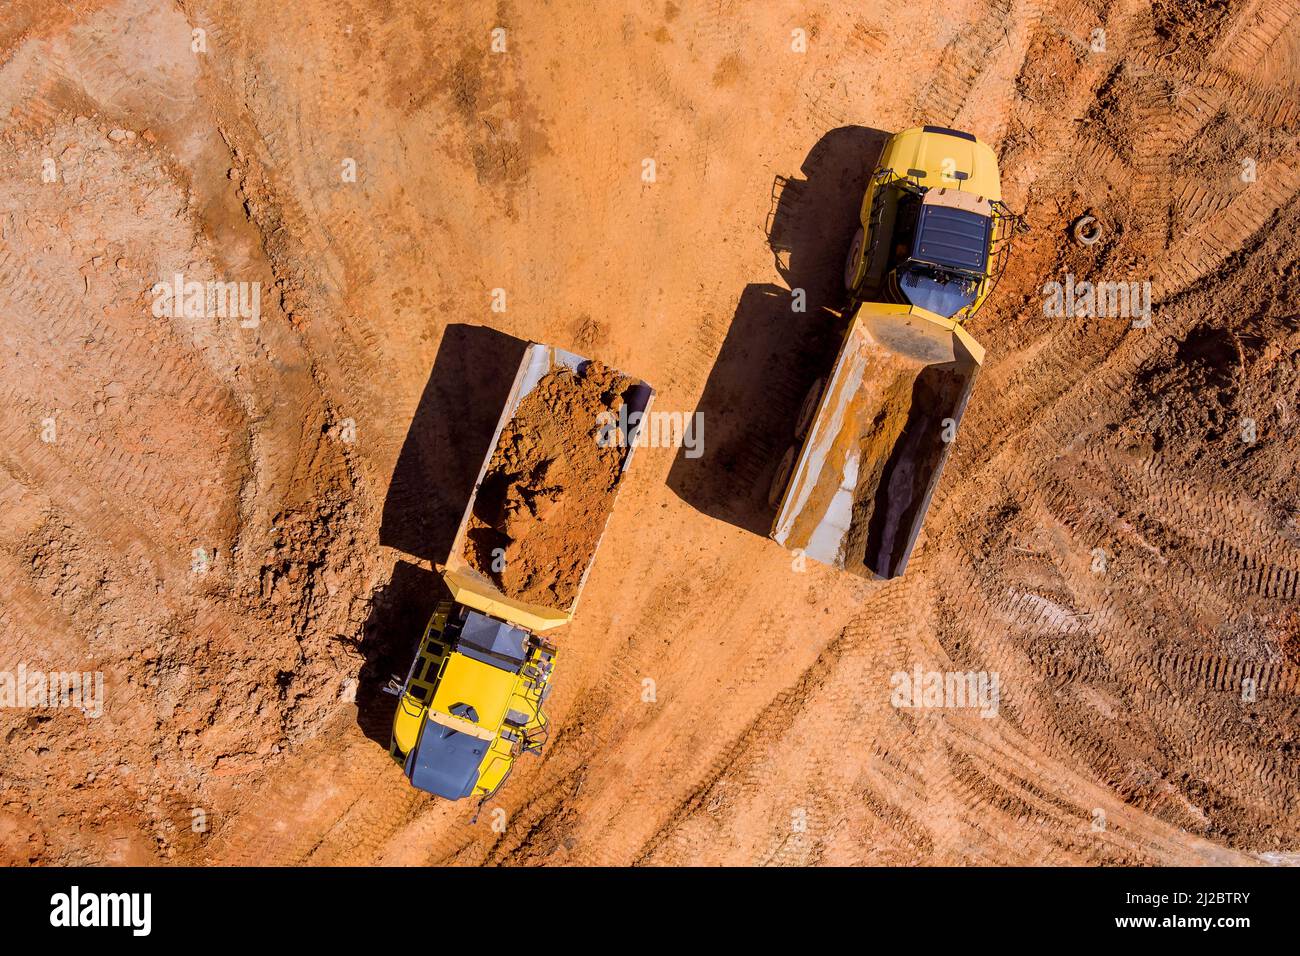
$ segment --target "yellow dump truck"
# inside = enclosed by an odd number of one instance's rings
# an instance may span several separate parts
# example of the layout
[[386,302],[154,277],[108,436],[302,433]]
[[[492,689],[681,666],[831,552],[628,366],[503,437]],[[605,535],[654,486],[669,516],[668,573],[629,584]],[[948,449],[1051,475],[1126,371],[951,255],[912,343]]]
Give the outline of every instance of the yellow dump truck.
[[427,627],[399,697],[389,753],[402,764],[410,782],[419,789],[449,799],[490,796],[503,784],[519,754],[539,752],[547,737],[547,725],[542,706],[549,693],[555,648],[526,630],[448,601],[440,603]]
[[[558,348],[534,343],[526,349],[442,572],[454,600],[441,603],[423,634],[406,681],[392,692],[399,697],[389,751],[416,788],[449,799],[492,796],[506,780],[518,755],[539,752],[548,734],[544,710],[557,650],[542,634],[571,620],[600,542],[590,551],[577,593],[565,607],[530,604],[512,599],[464,559],[466,537],[477,498],[503,429],[509,424],[524,397],[559,364],[578,372],[588,359]],[[653,401],[653,388],[632,378],[622,397],[628,408],[629,433],[624,437],[619,483],[625,475],[635,448],[637,426]],[[593,447],[597,439],[597,423],[593,421]]]
[[984,350],[962,326],[987,297],[1003,267],[1016,219],[1002,203],[998,168],[993,151],[970,134],[929,125],[896,134],[887,141],[860,208],[861,226],[850,247],[844,270],[849,326],[832,372],[813,386],[796,423],[792,444],[779,464],[769,498],[777,512],[770,534],[777,542],[821,562],[872,578],[891,578],[904,573],[984,357]]

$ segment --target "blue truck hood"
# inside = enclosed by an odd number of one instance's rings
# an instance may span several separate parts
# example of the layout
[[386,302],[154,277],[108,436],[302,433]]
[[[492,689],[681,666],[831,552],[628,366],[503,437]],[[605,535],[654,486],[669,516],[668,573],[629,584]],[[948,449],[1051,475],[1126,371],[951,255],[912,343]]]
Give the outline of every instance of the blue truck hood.
[[479,769],[490,743],[452,729],[426,718],[417,743],[408,755],[404,769],[412,785],[423,791],[452,800],[461,799],[471,795],[479,779]]

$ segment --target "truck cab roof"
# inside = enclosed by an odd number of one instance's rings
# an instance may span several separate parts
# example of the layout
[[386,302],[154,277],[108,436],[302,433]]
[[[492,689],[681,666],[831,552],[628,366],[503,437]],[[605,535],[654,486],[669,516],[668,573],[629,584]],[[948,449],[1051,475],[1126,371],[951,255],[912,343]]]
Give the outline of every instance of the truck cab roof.
[[930,188],[922,198],[911,253],[913,261],[978,277],[984,276],[988,270],[988,259],[992,233],[992,206],[986,198],[945,188]]
[[893,300],[908,303],[949,319],[976,303],[981,285],[989,274],[994,222],[992,202],[981,196],[946,187],[924,187],[907,180],[896,179],[886,185],[895,203],[891,238],[884,270]]

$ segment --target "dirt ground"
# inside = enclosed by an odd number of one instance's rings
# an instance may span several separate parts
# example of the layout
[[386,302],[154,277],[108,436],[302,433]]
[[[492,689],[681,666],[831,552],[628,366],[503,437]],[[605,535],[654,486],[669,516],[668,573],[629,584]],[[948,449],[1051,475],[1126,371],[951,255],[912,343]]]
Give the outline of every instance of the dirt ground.
[[[1292,0],[1218,0],[1209,4],[1033,0],[652,3],[183,0],[15,1],[0,12],[0,670],[102,671],[103,716],[62,708],[0,708],[0,863],[902,864],[1291,863],[1300,861],[1300,513],[1295,480],[1300,414],[1300,6]],[[797,561],[768,538],[767,487],[809,384],[825,372],[844,327],[831,312],[867,173],[885,134],[925,122],[970,130],[996,148],[1008,203],[1026,216],[1007,274],[969,328],[989,353],[906,576],[883,583]],[[405,668],[441,586],[438,575],[526,341],[570,348],[651,382],[659,410],[703,413],[705,454],[639,449],[573,623],[560,631],[548,750],[522,762],[488,814],[413,791],[386,752],[392,700],[378,689]],[[999,712],[892,707],[891,675],[915,670],[997,673]],[[1046,315],[1043,284],[1078,279],[1151,283],[1153,321]],[[155,284],[185,280],[258,283],[260,315],[158,316]],[[1069,226],[1086,213],[1104,226],[1097,246],[1072,244]]]

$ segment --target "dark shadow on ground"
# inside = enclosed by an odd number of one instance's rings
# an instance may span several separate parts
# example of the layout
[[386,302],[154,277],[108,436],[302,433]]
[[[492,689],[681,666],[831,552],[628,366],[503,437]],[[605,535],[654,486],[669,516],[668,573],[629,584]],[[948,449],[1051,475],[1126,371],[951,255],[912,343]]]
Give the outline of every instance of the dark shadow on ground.
[[433,367],[397,461],[383,509],[379,537],[381,544],[436,563],[445,560],[479,471],[488,452],[492,436],[528,342],[482,326],[455,324],[447,326]]
[[[438,353],[399,454],[383,509],[379,534],[380,543],[432,563],[445,561],[484,459],[489,452],[493,434],[528,343],[486,327],[454,323],[445,329]],[[364,658],[357,689],[358,724],[367,736],[388,748],[396,698],[382,692],[391,677],[404,679],[423,631],[438,602],[451,597],[439,573],[399,559],[388,584],[377,592],[357,645]]]
[[[828,132],[814,147],[802,165],[803,179],[777,177],[773,187],[773,207],[767,224],[768,242],[776,260],[776,271],[789,287],[756,283],[745,288],[697,409],[704,417],[703,455],[694,459],[679,451],[668,477],[669,488],[699,511],[757,534],[767,535],[775,514],[767,495],[777,463],[791,444],[800,407],[812,386],[831,371],[844,331],[844,323],[834,311],[843,305],[842,271],[845,257],[859,223],[858,215],[867,183],[889,133],[863,127],[845,127]],[[794,311],[799,299],[794,290],[802,290],[804,311]]]
[[367,737],[388,748],[397,698],[382,691],[392,677],[404,680],[423,632],[439,601],[450,600],[451,596],[439,574],[401,559],[395,565],[389,582],[376,593],[358,645],[365,660],[359,674],[356,698],[359,726]]

